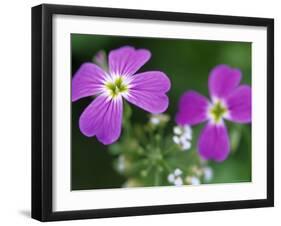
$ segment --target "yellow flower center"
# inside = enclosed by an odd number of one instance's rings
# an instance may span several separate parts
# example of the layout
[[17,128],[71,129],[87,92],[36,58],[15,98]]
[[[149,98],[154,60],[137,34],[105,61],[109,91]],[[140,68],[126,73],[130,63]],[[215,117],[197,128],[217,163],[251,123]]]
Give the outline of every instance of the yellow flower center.
[[212,106],[210,109],[210,114],[215,123],[217,123],[221,122],[223,118],[227,113],[228,111],[225,105],[220,101],[216,101]]
[[124,82],[123,78],[119,76],[119,77],[116,78],[113,82],[111,81],[106,83],[105,86],[107,90],[108,90],[111,97],[114,98],[118,96],[120,94],[128,91],[128,85]]

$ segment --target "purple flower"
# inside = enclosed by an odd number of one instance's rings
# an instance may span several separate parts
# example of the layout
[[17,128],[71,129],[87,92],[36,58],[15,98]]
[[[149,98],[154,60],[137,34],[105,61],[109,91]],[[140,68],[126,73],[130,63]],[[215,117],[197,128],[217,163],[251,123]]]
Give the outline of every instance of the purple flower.
[[186,125],[184,124],[195,125],[207,121],[207,125],[203,129],[199,137],[198,144],[199,153],[202,158],[207,160],[224,161],[228,156],[230,149],[230,143],[227,129],[224,120],[229,120],[236,123],[251,123],[251,87],[247,85],[239,85],[242,76],[240,71],[225,65],[218,65],[211,71],[208,82],[211,101],[195,91],[189,91],[183,94],[179,103],[179,110],[176,116],[176,122],[180,125]]
[[114,142],[120,137],[122,125],[123,103],[123,97],[129,102],[151,113],[156,114],[164,112],[167,109],[169,101],[166,93],[170,88],[170,80],[163,72],[157,71],[150,71],[135,74],[150,58],[151,54],[147,49],[135,49],[132,47],[126,46],[110,51],[108,58],[109,65],[109,70],[105,71],[95,64],[91,63],[83,63],[73,77],[72,84],[72,102],[84,97],[92,96],[96,97],[84,111],[80,116],[79,125],[81,132],[88,137],[96,136],[99,141],[106,145]]

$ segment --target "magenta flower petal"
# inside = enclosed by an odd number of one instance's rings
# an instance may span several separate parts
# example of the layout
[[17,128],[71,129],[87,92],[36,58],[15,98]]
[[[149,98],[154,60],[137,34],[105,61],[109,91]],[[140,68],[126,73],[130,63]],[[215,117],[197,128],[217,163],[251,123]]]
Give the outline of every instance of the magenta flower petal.
[[92,63],[83,63],[75,74],[72,80],[72,101],[75,101],[81,98],[98,94],[101,91],[102,87],[102,82],[105,78],[105,74],[103,70],[96,65]]
[[109,56],[109,70],[111,74],[120,75],[120,76],[127,75],[132,75],[136,72],[150,59],[151,55],[151,54],[148,50],[144,49],[134,49],[133,47],[125,46],[126,47],[122,47],[115,50],[110,51]]
[[188,124],[191,125],[197,124],[207,120],[207,110],[209,103],[207,98],[198,93],[194,91],[188,91],[181,96],[179,103],[179,110],[176,116],[176,120],[177,124],[182,125]]
[[129,102],[151,113],[156,114],[164,112],[167,109],[169,102],[167,95],[165,94],[170,88],[170,81],[168,77],[162,72],[156,71],[147,72],[136,74],[132,77],[131,86],[128,95],[124,96]]
[[223,124],[219,125],[208,123],[202,131],[199,137],[198,148],[200,156],[204,159],[207,160],[223,161],[227,158],[230,151],[230,144],[227,129]]
[[235,88],[239,85],[241,78],[241,74],[240,70],[232,68],[226,65],[219,65],[214,68],[211,72],[209,78],[209,88],[210,96],[213,98],[225,98],[234,91]]
[[171,84],[169,78],[163,72],[157,71],[148,71],[150,72],[146,72],[135,74],[132,78],[132,80],[130,84],[131,85],[131,89],[142,91],[142,90],[146,91],[161,92],[165,93],[169,91],[171,86]]
[[251,87],[247,85],[241,85],[226,99],[226,101],[228,108],[229,112],[229,116],[226,118],[228,119],[235,122],[240,123],[250,123],[251,121]]
[[99,95],[84,111],[80,116],[79,125],[81,132],[85,135],[89,137],[96,136],[99,141],[106,145],[110,144],[116,141],[120,137],[121,131],[122,120],[123,106],[122,98],[114,99],[110,99],[103,95]]

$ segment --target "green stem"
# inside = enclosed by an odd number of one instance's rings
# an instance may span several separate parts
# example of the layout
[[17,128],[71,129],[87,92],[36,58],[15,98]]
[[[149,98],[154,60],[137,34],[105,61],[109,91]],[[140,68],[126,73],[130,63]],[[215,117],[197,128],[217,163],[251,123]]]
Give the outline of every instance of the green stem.
[[171,144],[173,145],[171,145],[166,149],[165,150],[164,152],[163,150],[163,154],[166,156],[175,151],[174,149],[179,149],[178,145],[174,143]]
[[162,159],[161,163],[164,168],[164,170],[165,168],[167,172],[170,173],[172,170],[170,166],[163,160]]
[[159,186],[160,184],[160,176],[157,170],[157,167],[155,170],[155,177],[154,182],[154,186]]
[[131,113],[132,111],[130,105],[126,102],[124,102],[124,112],[123,125],[124,133],[127,139],[131,134]]

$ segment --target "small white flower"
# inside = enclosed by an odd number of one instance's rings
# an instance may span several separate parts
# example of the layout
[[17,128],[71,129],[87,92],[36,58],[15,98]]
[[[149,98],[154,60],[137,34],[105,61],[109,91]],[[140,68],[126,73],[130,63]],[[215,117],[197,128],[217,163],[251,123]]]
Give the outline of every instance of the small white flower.
[[176,176],[180,176],[182,173],[182,171],[178,168],[176,168],[174,172],[175,177]]
[[204,169],[203,167],[204,179],[207,183],[208,182],[213,178],[213,172],[212,168],[208,167],[205,167]]
[[175,126],[173,129],[174,134],[173,139],[174,143],[178,144],[181,148],[181,150],[185,151],[191,148],[192,130],[190,126],[188,125],[186,125],[182,127],[178,126]]
[[125,168],[125,157],[122,155],[121,154],[118,158],[117,163],[117,170],[120,172],[124,172]]
[[170,183],[176,186],[182,186],[183,184],[183,180],[181,176],[182,175],[182,171],[178,168],[176,168],[173,173],[170,173],[167,178],[169,183]]
[[151,116],[150,121],[153,125],[157,125],[160,124],[160,119],[156,117],[152,117]]
[[169,121],[170,117],[168,115],[164,114],[151,114],[150,117],[149,122],[154,126],[156,126],[167,123]]
[[188,133],[183,133],[185,134],[181,135],[181,139],[188,140],[190,141],[192,139],[192,135]]
[[183,185],[183,181],[181,177],[177,177],[174,182],[174,185],[177,186],[182,186]]
[[192,130],[191,126],[187,125],[185,125],[184,128],[184,134],[186,138],[191,140],[192,138]]
[[199,178],[193,176],[192,178],[191,176],[191,184],[194,185],[200,185],[201,183],[199,179]]
[[173,139],[174,143],[179,144],[180,144],[180,138],[177,136],[173,136]]
[[181,146],[183,151],[188,150],[191,148],[191,143],[188,141],[184,141],[183,143],[182,141],[182,146]]
[[188,140],[185,136],[184,134],[179,137],[181,143],[187,142]]
[[175,135],[181,135],[182,134],[182,130],[179,126],[175,126],[173,129]]
[[168,180],[170,183],[174,183],[175,179],[175,175],[172,173],[168,175]]
[[200,185],[201,183],[199,178],[194,176],[187,176],[185,180],[188,184],[193,185]]

